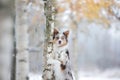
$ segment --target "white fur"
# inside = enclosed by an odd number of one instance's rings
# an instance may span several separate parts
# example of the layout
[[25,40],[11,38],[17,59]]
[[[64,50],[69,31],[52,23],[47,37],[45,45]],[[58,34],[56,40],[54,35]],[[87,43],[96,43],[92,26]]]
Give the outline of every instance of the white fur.
[[57,79],[58,80],[64,80],[64,74],[61,72],[60,63],[61,65],[60,61],[56,60],[51,58],[52,59],[48,59],[47,63],[49,64],[53,64],[53,69],[55,72],[55,76]]

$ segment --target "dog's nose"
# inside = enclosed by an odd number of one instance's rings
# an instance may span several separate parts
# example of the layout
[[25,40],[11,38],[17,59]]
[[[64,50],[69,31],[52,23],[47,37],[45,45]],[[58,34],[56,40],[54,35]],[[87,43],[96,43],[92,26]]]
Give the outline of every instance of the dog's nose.
[[59,41],[59,44],[61,44],[61,41]]

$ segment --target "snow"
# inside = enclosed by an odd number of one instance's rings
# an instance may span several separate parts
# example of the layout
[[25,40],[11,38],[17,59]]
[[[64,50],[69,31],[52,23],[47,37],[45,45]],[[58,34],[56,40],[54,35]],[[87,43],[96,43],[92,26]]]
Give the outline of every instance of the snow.
[[101,71],[100,70],[94,71],[95,70],[91,71],[80,71],[79,74],[79,80],[120,80],[120,69],[107,69],[109,70]]
[[98,77],[82,77],[78,79],[81,80],[120,80],[120,77],[119,79],[117,78],[110,78]]
[[43,75],[34,73],[29,73],[29,77],[30,79],[28,80],[42,80],[42,77],[41,76]]
[[[120,80],[120,78],[111,78],[98,76],[79,76],[79,80]],[[30,79],[31,80],[42,80],[41,75],[35,74],[31,74]]]
[[[81,71],[77,74],[80,74],[78,75],[79,79],[77,80],[120,80],[120,69],[111,69],[113,70],[107,69],[109,70],[102,71],[96,70],[98,71]],[[41,75],[42,74],[38,74],[30,73],[29,76],[30,76],[30,80],[42,80]]]

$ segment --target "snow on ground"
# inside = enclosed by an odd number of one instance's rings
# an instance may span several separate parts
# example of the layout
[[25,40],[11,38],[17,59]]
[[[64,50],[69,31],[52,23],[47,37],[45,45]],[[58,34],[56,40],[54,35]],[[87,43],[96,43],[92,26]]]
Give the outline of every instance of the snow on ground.
[[120,80],[120,69],[111,69],[113,70],[107,69],[109,70],[102,71],[96,70],[98,71],[85,71],[87,72],[83,71],[80,71],[79,74],[79,80]]
[[[103,76],[100,74],[101,75],[96,74],[98,75],[79,75],[79,80],[120,80],[120,78],[116,77],[111,77]],[[106,73],[106,75],[107,75],[107,74]]]
[[[78,77],[79,75],[79,79],[77,80],[120,80],[120,69],[115,69],[113,70],[107,70],[103,72],[104,71],[80,71]],[[30,80],[42,80],[41,75],[42,74],[37,74],[31,73],[29,74]]]
[[120,80],[120,78],[110,78],[98,77],[80,77],[79,80]]
[[29,73],[29,77],[30,79],[28,80],[42,80],[41,74]]

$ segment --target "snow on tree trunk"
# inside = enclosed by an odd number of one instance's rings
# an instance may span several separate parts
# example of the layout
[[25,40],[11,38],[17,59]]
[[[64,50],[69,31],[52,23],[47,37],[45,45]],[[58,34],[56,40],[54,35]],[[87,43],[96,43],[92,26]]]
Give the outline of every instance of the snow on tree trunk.
[[15,31],[16,37],[16,48],[17,52],[16,57],[16,80],[28,80],[29,66],[29,62],[28,58],[29,58],[28,52],[27,48],[28,50],[28,31],[27,16],[26,10],[27,2],[24,0],[16,0],[16,24],[15,29],[16,27]]
[[44,0],[44,9],[46,18],[46,22],[45,35],[44,50],[44,55],[43,53],[44,59],[44,64],[43,77],[42,75],[43,79],[44,80],[55,80],[55,78],[54,73],[52,67],[53,69],[52,65],[48,65],[47,62],[48,58],[51,57],[53,58],[54,57],[53,50],[53,43],[50,43],[51,39],[52,41],[53,30],[55,26],[55,12],[56,14],[55,5],[55,0]]

